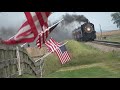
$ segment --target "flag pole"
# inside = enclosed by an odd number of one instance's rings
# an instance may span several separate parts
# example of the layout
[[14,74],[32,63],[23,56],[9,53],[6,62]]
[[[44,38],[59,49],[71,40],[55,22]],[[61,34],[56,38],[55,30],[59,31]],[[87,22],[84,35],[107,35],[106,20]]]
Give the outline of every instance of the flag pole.
[[[42,60],[46,57],[52,53],[54,53],[52,51],[46,54],[42,57],[36,60],[35,62],[39,62],[37,61]],[[60,47],[68,43],[68,41],[65,42],[65,43],[60,46]],[[57,47],[56,49],[58,49]]]
[[51,26],[44,30],[46,31],[42,32],[42,30],[39,34],[40,36],[40,34],[45,32],[49,30],[51,28],[57,24],[58,24],[64,20],[65,19],[61,19],[61,20]]
[[48,26],[48,30],[54,26],[55,25],[59,23],[65,19],[61,19],[61,20],[49,27]]
[[27,43],[25,43],[21,45],[21,47],[25,46]]
[[[39,59],[34,61],[36,62],[40,61],[40,67],[41,73],[40,74],[42,79],[43,74],[42,70],[43,71],[44,62],[42,66],[42,62],[44,61],[44,58],[51,54],[53,51],[52,51],[46,54],[42,57]],[[60,46],[60,47],[68,43],[68,41],[65,42],[65,43]],[[57,47],[56,50],[58,49]]]

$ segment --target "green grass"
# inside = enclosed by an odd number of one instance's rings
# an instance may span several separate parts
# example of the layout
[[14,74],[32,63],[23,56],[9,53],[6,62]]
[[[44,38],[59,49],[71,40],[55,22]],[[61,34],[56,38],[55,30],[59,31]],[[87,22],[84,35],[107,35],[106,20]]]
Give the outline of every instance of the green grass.
[[[63,65],[60,64],[58,57],[54,54],[52,54],[46,58],[45,63],[45,70],[44,75],[47,74],[52,73],[61,68],[61,67],[74,66],[86,64],[92,64],[90,63],[100,62],[100,60],[96,57],[101,54],[99,51],[94,48],[91,47],[79,42],[72,40],[71,40],[67,43],[69,44],[66,44],[67,49],[71,57],[71,61]],[[104,57],[98,57],[101,58],[106,58]],[[97,58],[98,60],[95,59]]]
[[[117,69],[115,70],[120,69],[115,67],[117,62],[118,64],[120,60],[120,52],[112,51],[114,52],[108,52],[110,53],[106,52],[100,51],[99,50],[94,48],[90,46],[88,46],[83,43],[78,42],[73,40],[70,40],[66,46],[71,57],[71,61],[70,61],[67,63],[63,65],[62,66],[59,62],[59,60],[56,55],[50,55],[49,58],[48,56],[46,61],[45,64],[46,62],[44,77],[48,77],[49,75],[53,75],[53,77],[68,77],[63,75],[65,74],[63,73],[68,73],[72,74],[71,73],[75,74],[76,76],[72,75],[75,77],[81,77],[83,76],[78,76],[76,75],[77,73],[74,73],[78,71],[80,70],[69,72],[55,72],[58,70],[65,67],[71,67],[83,65],[90,65],[96,63],[103,63],[107,65],[108,63],[108,66],[112,66],[113,69],[113,65],[115,69]],[[103,74],[104,72],[103,68],[104,69],[105,68],[98,67],[100,68],[95,69],[96,71],[93,72],[92,70],[91,73],[93,73],[97,71],[98,70],[96,69],[101,69],[103,70]],[[54,73],[60,74],[60,76],[55,76],[56,74],[54,76]],[[102,77],[102,76],[97,76],[95,75],[97,74],[93,75],[93,77]],[[110,72],[106,70],[105,69],[106,73],[108,73],[108,74],[112,72]],[[89,69],[85,69],[85,73],[87,70]],[[78,75],[82,75],[80,74],[78,72]],[[106,76],[103,77],[106,77],[107,75],[107,74],[105,74]],[[113,73],[112,75],[114,76]],[[109,75],[107,76],[110,77]],[[81,71],[80,73],[82,73]],[[99,71],[98,74],[99,75]],[[69,78],[69,75],[68,76]]]
[[45,60],[44,64],[45,62],[44,67],[43,75],[48,75],[46,74],[52,73],[56,71],[62,67],[57,56],[56,57],[55,53],[52,54],[45,58]]
[[62,66],[72,66],[81,65],[90,64],[94,63],[107,61],[113,56],[113,52],[109,53],[103,52],[104,51],[99,51],[99,50],[92,47],[84,44],[85,43],[81,43],[74,41],[72,41],[68,43],[67,48],[68,46],[68,51],[72,53],[71,56],[72,56],[72,60],[66,64]]
[[[56,54],[54,53],[45,58],[45,62],[43,74],[44,77],[47,78],[51,77],[56,78],[81,78],[85,77],[89,78],[94,77],[120,77],[120,63],[119,65],[120,59],[120,52],[113,51],[111,52],[107,52],[99,51],[99,50],[87,45],[86,45],[83,43],[72,40],[69,40],[69,41],[66,45],[68,51],[71,57],[71,60],[67,63],[63,65],[60,63],[58,58]],[[102,63],[105,65],[99,66],[95,66],[87,68],[82,68],[74,70],[63,71],[59,71],[60,69],[69,68],[73,68],[79,66],[83,66],[87,65],[89,66],[93,64],[100,64],[98,63]],[[34,76],[26,75],[22,77],[32,78],[36,78]]]
[[46,78],[114,78],[112,77],[116,78],[119,78],[120,76],[120,72],[114,73],[116,72],[110,71],[110,70],[103,67],[101,67],[95,66],[97,67],[85,68],[76,70],[68,71],[62,71],[53,73],[47,76]]
[[110,35],[112,36],[108,36],[106,39],[107,41],[120,42],[120,35]]

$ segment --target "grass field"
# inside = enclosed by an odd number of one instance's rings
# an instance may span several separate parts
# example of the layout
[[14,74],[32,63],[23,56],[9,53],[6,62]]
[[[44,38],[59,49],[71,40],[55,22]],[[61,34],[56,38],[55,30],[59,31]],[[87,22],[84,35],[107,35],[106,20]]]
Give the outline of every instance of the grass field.
[[[91,51],[87,48],[93,48],[88,46],[87,46],[81,43],[81,44],[75,41],[71,40],[71,42],[70,40],[66,46],[68,50],[68,53],[69,51],[71,57],[71,61],[63,65],[60,64],[58,57],[54,54],[53,54],[46,58],[45,67],[45,75],[49,73],[50,73],[54,72],[62,67],[75,66],[79,65],[88,64],[95,62],[99,62],[99,60],[94,59],[100,54],[96,49],[91,49]],[[87,58],[84,57],[89,57]],[[93,58],[94,56],[95,58]]]
[[[116,42],[120,42],[120,30],[115,30],[111,31],[105,32],[102,33],[102,37],[106,37],[106,39],[103,38],[103,40],[112,41]],[[101,37],[101,33],[97,33],[97,38],[99,39]]]
[[105,39],[108,41],[120,42],[120,35],[112,35],[110,36],[109,36]]
[[[44,77],[47,78],[77,78],[88,77],[86,78],[97,77],[120,77],[120,70],[119,72],[120,68],[120,62],[119,64],[120,58],[120,52],[115,52],[115,51],[107,53],[105,52],[100,51],[90,46],[84,45],[83,43],[79,43],[75,41],[72,41],[71,39],[67,45],[68,51],[70,52],[71,56],[71,61],[64,65],[60,65],[58,62],[58,60],[55,56],[55,62],[56,63],[58,64],[56,65],[52,65],[54,62],[54,61],[51,63],[51,59],[49,57],[49,61],[47,60],[45,61],[50,63],[52,66],[51,70],[49,67],[49,73],[46,73]],[[93,64],[95,64],[95,66],[90,66]],[[49,64],[48,66],[50,67]],[[53,60],[54,60],[53,58],[52,61]],[[86,67],[87,65],[87,69]],[[76,67],[78,68],[75,68]],[[51,71],[53,72],[50,72]]]
[[[95,77],[100,78],[119,78],[120,76],[120,52],[113,51],[111,52],[107,52],[99,51],[99,50],[92,47],[79,42],[73,40],[69,40],[68,44],[66,44],[67,49],[70,54],[71,58],[71,60],[67,63],[63,65],[61,65],[58,58],[54,53],[50,55],[45,59],[45,63],[43,75],[44,75],[43,78],[97,78]],[[36,78],[38,77],[27,75],[23,75],[22,78]]]
[[119,78],[120,76],[120,71],[119,70],[120,68],[118,68],[118,69],[114,67],[109,64],[110,65],[107,65],[103,63],[104,64],[100,63],[101,64],[97,63],[97,64],[92,66],[90,65],[86,65],[88,66],[84,67],[85,65],[82,66],[82,69],[80,65],[79,68],[75,69],[71,69],[67,68],[67,70],[64,70],[65,68],[54,73],[48,75],[46,78],[48,77],[49,78]]
[[103,67],[101,67],[95,66],[97,67],[85,68],[76,70],[68,71],[64,71],[58,72],[48,75],[49,79],[50,77],[53,78],[103,78],[118,77],[119,79],[120,75],[120,72],[116,72],[118,73],[109,70]]

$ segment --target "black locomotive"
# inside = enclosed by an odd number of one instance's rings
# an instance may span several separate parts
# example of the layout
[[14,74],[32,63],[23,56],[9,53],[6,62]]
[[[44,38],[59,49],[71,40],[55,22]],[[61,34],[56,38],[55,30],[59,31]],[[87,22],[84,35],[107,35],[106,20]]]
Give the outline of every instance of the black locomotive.
[[81,27],[79,27],[76,29],[72,31],[73,37],[75,40],[80,41],[94,41],[95,38],[96,40],[96,32],[94,26],[95,25],[89,22],[86,22],[88,23],[83,23],[85,24],[81,25]]

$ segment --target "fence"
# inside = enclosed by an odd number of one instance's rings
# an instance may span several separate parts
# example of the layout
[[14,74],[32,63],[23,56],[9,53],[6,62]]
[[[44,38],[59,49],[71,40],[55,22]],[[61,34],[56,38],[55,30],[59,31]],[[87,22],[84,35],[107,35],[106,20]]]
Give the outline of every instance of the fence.
[[[10,46],[2,44],[0,44],[0,78],[14,78],[18,76],[19,75],[18,68],[18,64],[19,66],[18,62],[17,53],[16,55],[17,51],[16,46]],[[18,47],[19,48],[20,62],[21,74],[34,74],[38,76],[40,75],[41,71],[41,67],[43,64],[44,63],[40,61],[36,62],[29,57],[28,54],[24,48]]]

